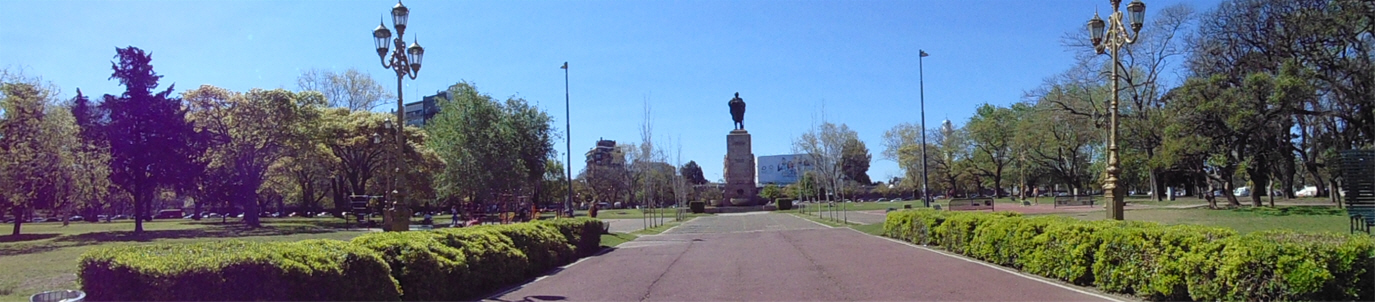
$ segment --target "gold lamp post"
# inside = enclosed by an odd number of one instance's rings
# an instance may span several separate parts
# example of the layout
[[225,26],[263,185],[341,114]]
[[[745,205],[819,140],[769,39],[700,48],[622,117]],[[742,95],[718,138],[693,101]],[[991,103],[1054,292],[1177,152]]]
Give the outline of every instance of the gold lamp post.
[[[1127,5],[1128,24],[1124,24],[1123,14],[1119,9],[1121,0],[1111,0],[1113,11],[1106,23],[1095,13],[1094,17],[1088,22],[1088,28],[1091,35],[1091,40],[1098,54],[1110,53],[1112,66],[1111,79],[1112,97],[1109,109],[1110,113],[1109,129],[1107,175],[1103,185],[1105,199],[1109,200],[1107,219],[1124,220],[1124,187],[1119,186],[1118,182],[1121,172],[1118,143],[1118,110],[1119,106],[1118,87],[1118,75],[1119,53],[1120,48],[1126,45],[1134,43],[1139,34],[1144,17],[1145,4],[1139,0],[1135,0]],[[1130,31],[1125,27],[1130,24]]]
[[[393,209],[392,213],[398,221],[409,223],[409,214],[400,189],[404,187],[405,178],[401,176],[401,172],[406,170],[403,154],[406,143],[404,136],[405,111],[402,93],[402,81],[408,76],[413,80],[417,77],[423,57],[424,49],[415,41],[407,48],[403,39],[408,19],[409,10],[399,1],[391,11],[397,36],[392,40],[391,32],[384,24],[380,24],[373,32],[377,52],[384,68],[389,68],[395,71],[398,78],[396,119],[398,126],[394,134],[397,145],[394,151],[395,168],[393,169],[394,185],[391,195]],[[389,49],[389,42],[395,45],[395,49],[391,54],[390,61],[386,56]],[[398,229],[393,225],[393,231],[406,231],[409,226]],[[398,227],[402,223],[397,221]]]

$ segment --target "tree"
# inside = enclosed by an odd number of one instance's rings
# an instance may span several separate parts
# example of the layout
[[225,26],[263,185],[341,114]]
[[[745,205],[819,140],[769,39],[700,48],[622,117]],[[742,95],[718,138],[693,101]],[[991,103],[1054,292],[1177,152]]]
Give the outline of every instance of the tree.
[[198,135],[188,120],[180,99],[171,96],[174,85],[160,92],[153,93],[161,76],[153,72],[150,55],[135,47],[117,48],[117,62],[112,63],[113,74],[111,78],[119,80],[126,90],[120,97],[106,94],[102,106],[110,113],[108,135],[111,146],[111,180],[132,196],[135,213],[135,234],[142,234],[142,222],[145,215],[150,215],[148,206],[158,188],[175,187],[189,187],[191,176],[199,173],[194,167],[196,157],[203,153]]
[[1002,188],[1002,182],[1004,170],[1009,164],[1013,160],[1011,146],[1015,129],[1016,116],[1011,109],[984,104],[976,110],[975,114],[966,125],[969,130],[971,142],[974,148],[972,167],[982,176],[991,178],[995,196],[1003,197]]
[[705,177],[701,168],[695,161],[690,161],[680,168],[680,174],[692,185],[700,185],[708,183],[708,181]]
[[563,205],[569,189],[564,164],[555,157],[546,159],[545,170],[542,187],[545,194],[543,194],[544,198],[540,200],[543,204],[550,205]]
[[110,162],[109,143],[105,135],[104,122],[108,117],[108,113],[102,110],[93,103],[77,89],[77,95],[71,100],[71,111],[75,125],[78,129],[79,145],[73,151],[73,166],[76,173],[73,178],[74,196],[86,211],[85,216],[88,221],[94,221],[100,211],[110,205],[110,195],[114,185],[110,180]]
[[298,87],[303,91],[317,91],[324,95],[330,107],[346,108],[352,111],[369,111],[378,106],[381,102],[395,98],[385,87],[375,81],[370,75],[361,72],[354,68],[350,68],[342,73],[338,73],[330,70],[310,69],[303,72],[297,79]]
[[825,121],[819,128],[815,128],[795,140],[793,144],[793,151],[808,155],[816,165],[813,166],[818,174],[823,187],[829,192],[839,192],[843,175],[841,170],[843,145],[848,139],[857,138],[857,133],[849,129],[845,124],[837,125]]
[[847,179],[857,182],[861,185],[869,185],[872,183],[867,173],[872,157],[864,143],[856,137],[847,138],[841,148],[841,168],[842,172]]
[[464,82],[449,87],[449,99],[440,99],[440,112],[424,126],[429,136],[429,146],[446,165],[436,181],[439,196],[451,202],[466,201],[474,202],[491,198],[501,194],[512,194],[538,197],[539,188],[546,173],[546,160],[554,154],[553,146],[552,117],[520,98],[512,98],[500,103],[488,95],[482,94],[471,84]]
[[182,97],[190,106],[189,116],[199,132],[207,137],[211,148],[207,148],[202,158],[208,159],[207,169],[218,169],[233,178],[229,196],[230,200],[239,201],[245,213],[243,221],[249,226],[258,227],[259,193],[267,179],[269,170],[272,165],[289,154],[291,145],[297,141],[306,139],[302,128],[296,125],[317,111],[311,106],[321,106],[325,103],[322,95],[312,92],[296,93],[280,89],[272,90],[253,89],[246,93],[239,93],[208,85],[185,92]]
[[775,184],[768,184],[762,189],[758,195],[765,200],[772,201],[783,196],[784,192]]
[[45,140],[50,137],[52,128],[45,125],[48,113],[46,104],[49,97],[49,91],[33,83],[0,81],[0,109],[3,109],[3,119],[0,119],[0,183],[5,183],[0,188],[0,206],[12,211],[15,218],[12,235],[19,235],[26,213],[35,206],[44,189],[51,185],[50,179],[56,176],[59,160],[57,152]]

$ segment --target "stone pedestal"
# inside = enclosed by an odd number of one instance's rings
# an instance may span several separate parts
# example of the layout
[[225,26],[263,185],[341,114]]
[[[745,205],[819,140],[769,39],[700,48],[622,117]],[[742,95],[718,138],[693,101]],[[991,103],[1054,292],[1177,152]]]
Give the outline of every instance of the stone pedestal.
[[754,205],[757,198],[755,179],[755,158],[751,150],[751,140],[750,135],[746,130],[738,129],[731,131],[727,136],[727,152],[724,162],[724,177],[726,182],[723,194],[723,205],[738,206],[747,206]]

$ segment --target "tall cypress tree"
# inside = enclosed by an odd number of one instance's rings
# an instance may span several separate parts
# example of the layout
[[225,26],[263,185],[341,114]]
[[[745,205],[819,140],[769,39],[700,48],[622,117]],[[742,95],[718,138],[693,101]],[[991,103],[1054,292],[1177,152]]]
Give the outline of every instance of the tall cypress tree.
[[112,62],[113,73],[110,79],[117,79],[127,90],[120,96],[105,95],[101,108],[107,111],[109,115],[106,135],[110,144],[111,158],[111,180],[133,196],[135,212],[135,234],[141,233],[143,218],[151,215],[149,205],[159,188],[183,188],[191,185],[186,180],[195,178],[195,157],[202,153],[197,150],[201,145],[192,124],[186,120],[186,112],[179,98],[171,96],[175,85],[155,93],[160,76],[153,71],[151,56],[140,49],[132,47],[117,48],[116,62]]

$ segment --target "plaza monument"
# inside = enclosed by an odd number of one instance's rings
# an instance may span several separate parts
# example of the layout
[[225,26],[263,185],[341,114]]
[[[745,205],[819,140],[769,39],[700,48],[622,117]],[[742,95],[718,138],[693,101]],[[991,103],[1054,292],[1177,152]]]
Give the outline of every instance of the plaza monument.
[[723,200],[713,202],[720,202],[719,206],[750,206],[756,203],[757,196],[755,178],[755,158],[751,150],[751,136],[744,128],[743,123],[746,105],[736,92],[734,98],[729,101],[730,112],[734,121],[734,128],[727,136],[727,153],[724,159],[724,173],[725,185],[723,195]]

